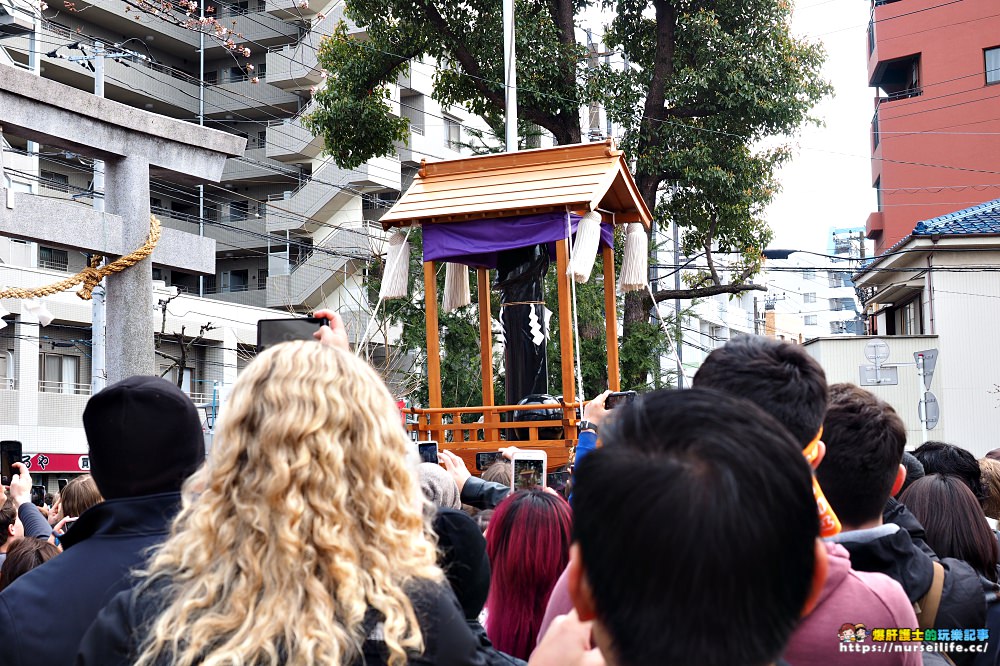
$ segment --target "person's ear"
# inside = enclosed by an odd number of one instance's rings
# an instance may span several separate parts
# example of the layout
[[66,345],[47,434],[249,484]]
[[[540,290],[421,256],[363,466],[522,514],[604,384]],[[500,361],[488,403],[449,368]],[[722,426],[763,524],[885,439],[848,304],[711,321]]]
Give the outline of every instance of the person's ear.
[[583,566],[579,543],[571,544],[567,576],[568,590],[571,600],[580,620],[585,622],[596,619],[596,611],[592,592]]
[[821,539],[817,538],[814,545],[815,551],[815,561],[810,590],[801,612],[801,617],[806,617],[814,610],[819,600],[820,595],[825,585],[828,575],[829,564],[827,551],[824,543]]
[[8,537],[13,537],[15,534],[15,526],[16,522],[10,524],[7,529],[8,529]]
[[893,484],[890,495],[891,497],[895,497],[900,491],[906,479],[906,469],[904,465],[900,464],[898,468],[896,478]]
[[815,471],[821,463],[825,456],[826,452],[826,445],[821,439],[817,441],[817,455],[815,460],[811,466]]

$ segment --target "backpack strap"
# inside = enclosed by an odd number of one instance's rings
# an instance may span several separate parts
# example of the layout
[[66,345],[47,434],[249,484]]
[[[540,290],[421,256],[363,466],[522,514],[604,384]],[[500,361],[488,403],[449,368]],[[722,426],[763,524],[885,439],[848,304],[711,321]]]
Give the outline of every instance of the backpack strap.
[[920,629],[934,628],[942,596],[945,572],[943,567],[938,561],[932,562],[933,570],[933,576],[931,585],[928,591],[914,606]]

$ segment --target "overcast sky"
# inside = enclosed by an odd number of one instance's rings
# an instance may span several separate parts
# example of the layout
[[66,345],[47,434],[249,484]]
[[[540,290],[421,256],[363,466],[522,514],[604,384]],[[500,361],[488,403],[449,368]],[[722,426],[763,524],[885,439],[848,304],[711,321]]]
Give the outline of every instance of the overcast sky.
[[768,210],[768,218],[775,235],[770,247],[809,250],[823,252],[827,248],[831,228],[863,226],[868,215],[875,209],[876,199],[871,184],[870,141],[870,123],[874,110],[874,90],[867,86],[866,32],[870,9],[869,0],[797,0],[793,25],[794,34],[822,42],[828,53],[823,75],[835,87],[835,94],[815,107],[814,115],[824,121],[824,127],[807,127],[793,140],[794,157],[778,174],[783,189]]

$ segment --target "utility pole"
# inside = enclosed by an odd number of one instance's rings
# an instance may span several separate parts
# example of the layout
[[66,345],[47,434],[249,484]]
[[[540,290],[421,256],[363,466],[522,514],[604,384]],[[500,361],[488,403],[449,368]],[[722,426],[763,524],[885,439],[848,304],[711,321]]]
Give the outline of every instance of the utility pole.
[[[106,314],[105,289],[106,281],[102,280],[100,284],[94,288],[92,300],[92,361],[91,394],[96,394],[106,386]],[[104,190],[105,165],[103,161],[95,159],[93,177],[93,208],[100,213],[105,211]],[[104,98],[104,44],[98,41],[94,44],[95,52],[94,73],[95,75],[94,94],[98,97]]]
[[[206,0],[201,0],[200,5],[200,18],[202,22],[202,29],[199,30],[200,42],[200,47],[199,51],[200,57],[199,91],[199,126],[204,126],[205,78],[205,35],[203,27],[205,15],[205,4]],[[198,210],[199,224],[199,236],[204,236],[204,184],[199,184],[198,188],[199,192],[199,206]],[[199,297],[204,297],[204,284],[205,280],[204,275],[199,275]],[[268,248],[268,257],[270,257],[270,248]]]
[[507,152],[516,152],[518,148],[516,77],[515,29],[514,0],[503,0],[502,6],[503,20],[505,105],[505,136]]
[[754,334],[759,336],[760,332],[760,325],[758,303],[758,299],[755,295],[753,302],[754,311],[753,312],[753,316]]

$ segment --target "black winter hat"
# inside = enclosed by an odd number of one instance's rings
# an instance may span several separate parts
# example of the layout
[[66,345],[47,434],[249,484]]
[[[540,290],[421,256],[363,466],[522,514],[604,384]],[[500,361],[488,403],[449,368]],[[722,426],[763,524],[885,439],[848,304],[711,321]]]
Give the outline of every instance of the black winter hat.
[[472,620],[477,618],[482,610],[488,596],[491,574],[491,569],[486,549],[486,542],[478,526],[467,514],[454,509],[439,508],[433,522],[433,528],[438,537],[438,562],[463,609],[466,619]]
[[89,447],[90,471],[104,499],[132,497],[179,491],[184,480],[194,472],[205,459],[204,435],[197,410],[189,397],[174,385],[162,378],[150,376],[134,376],[107,387],[89,400],[82,416]]

